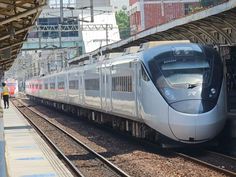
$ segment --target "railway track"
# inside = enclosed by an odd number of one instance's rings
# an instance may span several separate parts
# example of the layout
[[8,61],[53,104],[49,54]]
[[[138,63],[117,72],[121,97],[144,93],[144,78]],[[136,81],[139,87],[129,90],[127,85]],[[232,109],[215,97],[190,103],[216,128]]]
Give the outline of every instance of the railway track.
[[[201,150],[189,152],[183,152],[185,153],[170,151],[164,151],[162,154],[162,150],[157,147],[157,145],[152,143],[148,143],[148,149],[153,146],[153,152],[156,152],[156,149],[158,149],[158,154],[161,153],[164,157],[167,153],[167,156],[177,157],[181,155],[182,159],[187,159],[187,161],[192,161],[194,165],[198,164],[206,169],[210,170],[210,169],[214,171],[219,173],[224,176],[236,176],[235,172],[236,170],[236,163],[235,165],[236,160],[227,156],[213,152],[199,151]],[[34,107],[34,104],[30,103],[29,102],[29,107]],[[148,142],[144,141],[145,142],[141,143],[145,145]],[[200,176],[205,176],[203,172]],[[208,173],[209,172],[206,172],[206,177]],[[43,113],[37,113],[40,115]],[[22,103],[26,105],[28,104],[24,103]],[[139,141],[138,139],[139,143],[140,145],[140,139]],[[128,169],[129,173],[131,172]],[[197,173],[198,172],[194,173],[197,174]]]
[[236,158],[231,157],[223,154],[212,151],[202,150],[202,151],[195,152],[197,151],[189,152],[174,152],[178,155],[182,157],[197,163],[212,169],[217,171],[228,176],[236,176]]
[[97,176],[106,176],[110,177],[121,176],[128,177],[129,175],[102,156],[90,148],[82,142],[55,124],[51,121],[47,119],[47,117],[38,112],[34,111],[20,101],[16,99],[12,100],[12,102],[16,107],[27,119],[32,125],[44,138],[47,142],[51,145],[58,155],[66,164],[71,170],[75,174],[73,175],[83,177],[90,176],[88,177]]

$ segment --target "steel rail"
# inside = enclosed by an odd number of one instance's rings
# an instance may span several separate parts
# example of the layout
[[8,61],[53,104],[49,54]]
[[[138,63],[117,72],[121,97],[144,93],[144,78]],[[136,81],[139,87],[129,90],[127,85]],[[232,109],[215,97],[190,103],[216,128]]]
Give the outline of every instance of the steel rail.
[[207,167],[217,171],[226,175],[231,176],[236,176],[236,173],[225,169],[219,167],[214,165],[198,159],[189,155],[182,153],[178,152],[174,152],[176,155],[177,153],[177,155],[192,161],[197,163],[201,165],[203,165]]
[[234,157],[229,156],[224,154],[213,151],[207,150],[206,152],[220,156],[225,158],[229,158],[228,159],[236,161],[236,158]]
[[32,108],[26,107],[26,106],[21,100],[17,100],[28,109],[35,113],[36,114],[41,117],[50,124],[58,129],[64,133],[69,137],[88,151],[94,155],[105,164],[113,170],[113,171],[121,176],[126,177],[130,177],[130,176],[118,167],[112,163],[104,157],[86,145],[81,141],[76,138],[72,135],[61,128],[57,125],[56,125],[51,121],[46,118],[46,116],[35,110],[30,109]]
[[[80,177],[84,177],[84,176],[72,162],[66,157],[63,153],[49,138],[36,124],[35,125],[33,121],[31,121],[30,117],[25,114],[20,108],[27,108],[23,103],[23,106],[17,106],[12,100],[12,103],[17,109],[29,122],[34,128],[36,131],[40,133],[43,137],[50,145],[54,150],[55,152],[56,150],[57,156],[58,156],[63,159],[65,163],[69,166],[75,175],[79,176]],[[16,98],[15,100],[17,100]]]

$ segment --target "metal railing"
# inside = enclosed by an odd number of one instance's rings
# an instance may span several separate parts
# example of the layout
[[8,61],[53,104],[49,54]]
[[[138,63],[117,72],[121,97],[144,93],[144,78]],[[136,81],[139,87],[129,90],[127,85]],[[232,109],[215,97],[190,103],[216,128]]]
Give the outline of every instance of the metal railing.
[[51,31],[63,31],[61,32],[70,31],[76,31],[80,30],[85,31],[100,31],[111,30],[115,28],[112,24],[92,24],[82,25],[81,27],[77,25],[63,25],[57,24],[59,25],[38,25],[34,28],[36,28],[36,31],[46,32]]

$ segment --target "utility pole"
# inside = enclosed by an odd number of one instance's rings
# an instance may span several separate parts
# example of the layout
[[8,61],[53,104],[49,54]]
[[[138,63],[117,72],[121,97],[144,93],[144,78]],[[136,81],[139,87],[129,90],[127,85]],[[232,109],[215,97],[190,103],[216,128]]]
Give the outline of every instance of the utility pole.
[[63,21],[63,0],[60,0],[60,22],[62,25]]
[[94,22],[94,18],[93,5],[93,0],[90,0],[90,4],[91,14],[91,22]]
[[108,32],[108,24],[106,24],[106,45],[108,45],[108,37],[109,39]]
[[61,40],[62,36],[61,34],[62,34],[61,30],[62,32],[62,28],[61,28],[63,24],[63,0],[60,0],[60,17],[59,32],[59,47],[62,48],[62,38]]

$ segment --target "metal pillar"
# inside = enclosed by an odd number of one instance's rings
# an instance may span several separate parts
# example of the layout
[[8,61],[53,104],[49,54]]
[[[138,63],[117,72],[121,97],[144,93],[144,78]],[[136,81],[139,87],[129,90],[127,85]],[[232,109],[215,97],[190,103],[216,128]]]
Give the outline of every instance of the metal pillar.
[[140,0],[140,6],[141,20],[141,27],[143,31],[145,28],[145,18],[144,5],[144,0]]
[[60,0],[60,17],[59,32],[59,47],[62,48],[62,38],[61,40],[62,36],[61,34],[62,28],[61,27],[63,24],[63,15],[64,17],[63,12],[63,0]]

